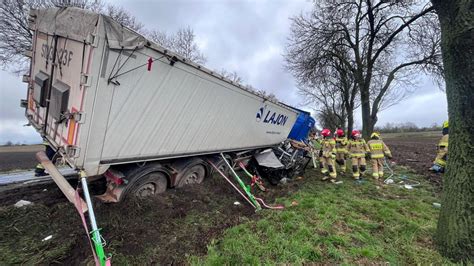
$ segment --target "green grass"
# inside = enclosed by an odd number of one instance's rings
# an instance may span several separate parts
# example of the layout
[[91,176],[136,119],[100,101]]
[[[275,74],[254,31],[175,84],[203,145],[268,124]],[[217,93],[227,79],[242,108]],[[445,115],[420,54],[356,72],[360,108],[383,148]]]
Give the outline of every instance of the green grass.
[[[421,182],[421,186],[409,191],[396,185],[382,186],[369,179],[366,183],[357,183],[345,176],[343,184],[337,185],[321,182],[315,170],[310,170],[306,175],[303,188],[289,197],[277,199],[276,203],[284,203],[287,208],[282,211],[267,210],[261,211],[262,219],[252,220],[226,230],[222,238],[213,241],[208,247],[208,255],[204,257],[191,257],[189,262],[193,264],[219,265],[226,264],[280,264],[284,263],[301,264],[313,262],[320,263],[341,263],[345,264],[364,263],[425,264],[442,264],[450,263],[435,251],[432,241],[439,210],[433,207],[432,202],[440,202],[430,184],[403,168],[397,168],[396,175],[406,175]],[[293,201],[299,202],[297,206],[290,206]]]

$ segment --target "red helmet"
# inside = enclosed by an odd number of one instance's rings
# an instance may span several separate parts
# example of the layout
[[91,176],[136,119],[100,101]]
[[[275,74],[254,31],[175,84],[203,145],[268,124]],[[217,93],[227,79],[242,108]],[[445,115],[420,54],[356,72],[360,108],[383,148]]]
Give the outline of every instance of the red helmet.
[[331,131],[328,129],[324,129],[321,131],[321,135],[325,137],[327,137],[331,135]]
[[359,130],[352,130],[351,134],[353,137],[357,137],[357,138],[361,137],[361,134]]
[[336,135],[339,137],[343,137],[344,135],[344,130],[340,128],[339,127],[336,131]]

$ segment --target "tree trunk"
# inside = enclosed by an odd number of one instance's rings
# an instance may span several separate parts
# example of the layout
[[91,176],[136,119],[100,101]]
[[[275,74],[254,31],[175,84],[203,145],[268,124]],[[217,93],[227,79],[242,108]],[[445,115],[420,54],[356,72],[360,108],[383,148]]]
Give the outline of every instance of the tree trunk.
[[360,86],[361,90],[361,100],[362,120],[362,126],[363,126],[362,130],[362,134],[365,139],[368,139],[372,131],[373,125],[372,127],[372,122],[370,108],[371,110],[369,94],[369,89],[364,86]]
[[473,42],[474,38],[474,4],[472,0],[432,0],[440,21],[442,34],[442,48],[445,73],[450,128],[449,153],[447,164],[447,171],[443,179],[443,190],[442,203],[436,236],[436,240],[440,253],[456,261],[474,261],[474,153],[474,111],[472,105],[474,101],[474,91],[473,87],[474,81],[474,47]]
[[354,120],[353,109],[352,107],[352,110],[349,111],[348,109],[347,114],[347,136],[351,136],[350,135],[353,129]]

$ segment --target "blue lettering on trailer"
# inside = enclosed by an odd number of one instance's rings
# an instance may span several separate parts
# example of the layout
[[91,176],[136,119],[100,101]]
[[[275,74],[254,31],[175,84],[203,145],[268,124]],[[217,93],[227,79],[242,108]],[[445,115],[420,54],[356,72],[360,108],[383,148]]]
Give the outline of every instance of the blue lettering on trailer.
[[266,123],[279,125],[284,126],[288,120],[288,116],[281,114],[271,110],[267,110],[267,105],[265,105],[260,108],[259,109],[256,115],[256,121]]

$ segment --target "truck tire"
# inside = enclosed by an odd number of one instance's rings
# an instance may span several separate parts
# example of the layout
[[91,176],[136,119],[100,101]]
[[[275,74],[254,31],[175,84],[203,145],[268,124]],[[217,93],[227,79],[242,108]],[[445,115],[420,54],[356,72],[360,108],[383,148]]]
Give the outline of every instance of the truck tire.
[[[227,176],[229,176],[231,172],[229,168],[226,164],[223,159],[222,159],[215,163],[216,166],[221,172]],[[215,169],[212,169],[213,173],[220,175]]]
[[177,187],[180,187],[191,184],[201,184],[206,176],[206,169],[204,165],[200,163],[196,163],[198,164],[193,164],[189,166],[188,166],[184,169],[178,184]]
[[137,176],[132,179],[131,183],[127,185],[123,192],[122,197],[126,199],[127,198],[144,198],[165,192],[168,186],[168,182],[166,177],[164,173],[158,172],[150,172],[143,175]]

